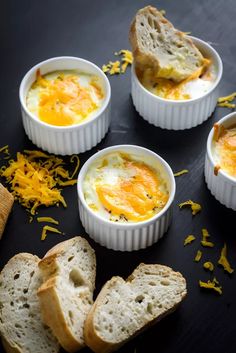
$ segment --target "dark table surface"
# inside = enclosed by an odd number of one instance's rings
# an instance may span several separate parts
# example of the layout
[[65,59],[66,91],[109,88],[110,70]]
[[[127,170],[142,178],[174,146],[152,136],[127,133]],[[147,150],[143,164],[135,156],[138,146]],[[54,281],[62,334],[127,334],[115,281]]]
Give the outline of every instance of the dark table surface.
[[[112,90],[112,121],[109,132],[101,143],[92,150],[79,156],[82,164],[99,149],[118,144],[135,144],[146,147],[156,152],[166,159],[174,171],[186,168],[191,172],[176,179],[177,187],[172,225],[164,238],[156,244],[147,249],[129,253],[115,252],[102,247],[88,238],[80,222],[77,207],[76,186],[67,188],[62,192],[69,205],[67,209],[60,208],[42,209],[39,215],[50,215],[60,220],[60,227],[66,234],[64,240],[76,235],[84,235],[95,249],[97,257],[96,295],[105,281],[114,275],[128,276],[140,262],[165,264],[182,273],[187,278],[188,296],[177,311],[123,347],[120,352],[152,353],[156,352],[163,353],[236,353],[236,295],[235,274],[229,276],[216,266],[215,275],[223,287],[222,297],[215,293],[202,290],[198,287],[198,279],[206,280],[211,277],[202,267],[202,262],[198,264],[192,261],[199,246],[202,227],[208,229],[215,244],[215,249],[203,249],[204,260],[212,260],[216,265],[223,242],[228,244],[228,256],[232,264],[236,267],[235,213],[218,203],[207,189],[203,175],[204,160],[207,136],[214,122],[230,112],[227,108],[217,108],[209,120],[200,126],[190,130],[177,132],[166,131],[148,124],[136,112],[132,104],[130,93],[130,69],[123,75],[109,77]],[[35,148],[27,138],[22,126],[18,93],[19,84],[25,72],[38,62],[54,56],[69,55],[80,57],[90,60],[100,66],[115,58],[112,54],[122,48],[129,48],[128,33],[130,21],[138,9],[148,4],[148,1],[102,0],[75,0],[35,1],[31,0],[11,1],[1,2],[1,77],[0,146],[9,144],[12,154],[27,148]],[[200,0],[196,1],[182,0],[152,1],[160,9],[165,9],[168,18],[180,29],[211,43],[221,56],[224,64],[224,71],[221,87],[221,96],[236,90],[236,67],[235,63],[236,47],[236,4],[235,0]],[[58,235],[50,234],[44,242],[40,240],[42,226],[35,221],[29,225],[27,212],[16,202],[0,244],[0,268],[17,252],[31,252],[41,256],[52,246],[63,239]],[[189,210],[179,210],[178,203],[188,199],[196,200],[204,206],[202,212],[194,217]],[[189,234],[195,234],[198,240],[188,247],[183,248],[183,239]]]

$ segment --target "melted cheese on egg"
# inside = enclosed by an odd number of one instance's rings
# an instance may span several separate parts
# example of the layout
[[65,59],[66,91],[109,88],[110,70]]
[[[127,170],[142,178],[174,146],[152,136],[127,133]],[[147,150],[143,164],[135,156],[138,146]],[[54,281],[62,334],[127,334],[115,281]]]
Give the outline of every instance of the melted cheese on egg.
[[236,125],[231,126],[231,127],[226,129],[221,124],[220,128],[216,123],[215,127],[215,131],[216,133],[214,137],[214,150],[215,158],[217,161],[218,166],[219,164],[219,168],[221,168],[230,175],[234,177],[236,177]]
[[205,93],[210,90],[215,81],[216,75],[214,65],[210,65],[210,61],[207,60],[206,65],[209,65],[206,70],[204,67],[199,69],[192,75],[186,79],[178,83],[175,82],[169,79],[161,78],[156,78],[154,73],[152,69],[147,69],[142,72],[137,70],[137,75],[140,81],[144,87],[152,93],[160,97],[165,99],[178,100],[186,100],[200,97]]
[[101,105],[102,100],[104,96],[98,77],[83,73],[79,73],[75,71],[56,71],[42,76],[38,70],[37,75],[37,79],[29,90],[26,100],[27,108],[41,120],[49,124],[59,126],[65,126],[77,124],[83,121],[94,113]]
[[85,199],[88,205],[93,211],[110,220],[116,222],[139,222],[150,218],[160,211],[165,205],[168,200],[169,196],[166,184],[159,171],[139,160],[135,160],[132,156],[117,152],[114,152],[107,155],[90,166],[84,181],[83,187]]

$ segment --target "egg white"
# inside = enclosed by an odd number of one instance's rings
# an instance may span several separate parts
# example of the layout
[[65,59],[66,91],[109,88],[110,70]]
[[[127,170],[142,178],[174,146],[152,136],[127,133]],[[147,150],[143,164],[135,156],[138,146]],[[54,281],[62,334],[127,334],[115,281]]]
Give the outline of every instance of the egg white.
[[[124,167],[125,160],[122,158],[122,154],[118,152],[112,152],[94,161],[89,167],[83,182],[83,191],[85,200],[89,207],[94,204],[97,210],[91,209],[102,217],[108,220],[122,222],[128,222],[124,219],[117,219],[118,215],[113,215],[108,212],[104,207],[100,200],[96,191],[96,184],[105,184],[110,186],[117,185],[119,178],[128,179],[136,174],[135,170],[131,168],[128,169]],[[154,168],[153,165],[150,165],[151,168],[155,170],[158,178],[161,181],[160,186],[160,190],[168,195],[168,187],[166,182],[164,178],[159,169]],[[140,156],[133,155],[129,156],[132,161],[143,162],[148,165],[146,162],[145,158],[140,158]]]

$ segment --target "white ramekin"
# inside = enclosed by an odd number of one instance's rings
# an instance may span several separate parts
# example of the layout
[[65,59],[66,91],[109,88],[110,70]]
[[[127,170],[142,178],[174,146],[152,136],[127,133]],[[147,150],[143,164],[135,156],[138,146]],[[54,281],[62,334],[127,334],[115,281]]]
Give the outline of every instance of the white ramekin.
[[[212,194],[220,202],[227,207],[236,210],[236,178],[233,177],[227,174],[223,169],[219,169],[217,176],[214,172],[214,169],[218,162],[214,159],[213,150],[213,146],[214,126],[210,132],[208,137],[207,144],[207,148],[205,162],[205,179],[208,187]],[[231,126],[236,123],[236,111],[222,118],[222,119],[217,122],[217,125],[222,125],[227,128],[227,127]]]
[[211,59],[216,68],[217,76],[214,84],[211,89],[202,96],[198,98],[186,100],[168,100],[157,96],[150,92],[142,85],[137,77],[134,66],[132,66],[131,75],[131,92],[133,103],[138,113],[146,120],[150,123],[158,127],[171,130],[182,130],[194,127],[204,122],[213,112],[217,103],[217,99],[219,96],[219,84],[222,76],[223,68],[222,62],[217,52],[207,43],[197,38],[190,37],[205,57]]
[[[111,91],[109,82],[106,76],[99,67],[88,61],[80,58],[63,56],[64,57],[57,57],[46,60],[38,64],[29,70],[23,79],[20,86],[19,95],[21,106],[23,125],[26,133],[30,140],[38,147],[51,153],[64,155],[77,154],[88,150],[98,144],[105,135],[108,130],[110,122],[110,103]],[[39,68],[42,74],[58,70],[78,70],[87,73],[97,75],[102,79],[102,83],[105,95],[102,105],[93,117],[77,125],[69,126],[54,126],[44,122],[39,119],[27,109],[26,102],[27,93],[33,83],[36,79],[36,73]]]
[[[130,145],[119,145],[104,149],[93,155],[84,165],[81,169],[78,178],[78,196],[79,212],[82,224],[90,237],[102,245],[110,249],[124,251],[132,251],[148,247],[159,240],[167,230],[171,220],[172,208],[172,204],[175,194],[175,189],[176,189],[174,176],[172,170],[165,160],[150,150],[138,146]],[[96,159],[115,151],[120,151],[141,156],[145,159],[146,158],[151,159],[153,163],[157,165],[162,174],[166,179],[170,195],[167,203],[160,213],[159,213],[150,219],[141,222],[124,224],[125,223],[116,223],[105,219],[91,210],[88,206],[85,200],[83,190],[83,182],[89,167]]]

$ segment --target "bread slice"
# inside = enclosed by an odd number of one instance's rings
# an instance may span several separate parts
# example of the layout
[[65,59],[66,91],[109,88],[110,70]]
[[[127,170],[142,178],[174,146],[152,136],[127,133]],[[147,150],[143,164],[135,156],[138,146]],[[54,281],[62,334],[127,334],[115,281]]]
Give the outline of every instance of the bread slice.
[[105,284],[98,296],[86,320],[85,327],[85,342],[94,352],[101,353],[106,353],[114,351],[124,344],[129,340],[171,312],[175,310],[187,293],[185,280],[181,274],[168,267],[160,265],[152,265],[140,264],[126,281],[119,277],[114,277]]
[[151,6],[148,6],[138,11],[131,25],[129,36],[134,58],[135,64],[138,69],[144,70],[148,68],[152,68],[156,77],[170,79],[178,83],[192,75],[201,68],[203,68],[206,62],[201,53],[193,43],[191,39],[187,37],[184,33],[174,28],[172,24],[155,8]]
[[70,352],[75,352],[84,346],[84,322],[93,302],[93,293],[95,286],[96,264],[95,252],[84,238],[78,236],[67,241],[60,243],[50,250],[40,262],[39,266],[44,278],[44,283],[39,289],[38,294],[41,305],[41,310],[44,322],[50,327],[64,349]]
[[0,183],[0,239],[1,239],[8,217],[11,211],[13,205],[14,199],[11,193]]
[[52,334],[50,330],[43,325],[41,318],[39,302],[37,295],[37,290],[42,282],[38,268],[39,257],[26,253],[20,253],[10,259],[3,269],[0,275],[0,331],[4,347],[7,353],[54,353],[59,352],[59,344]]

